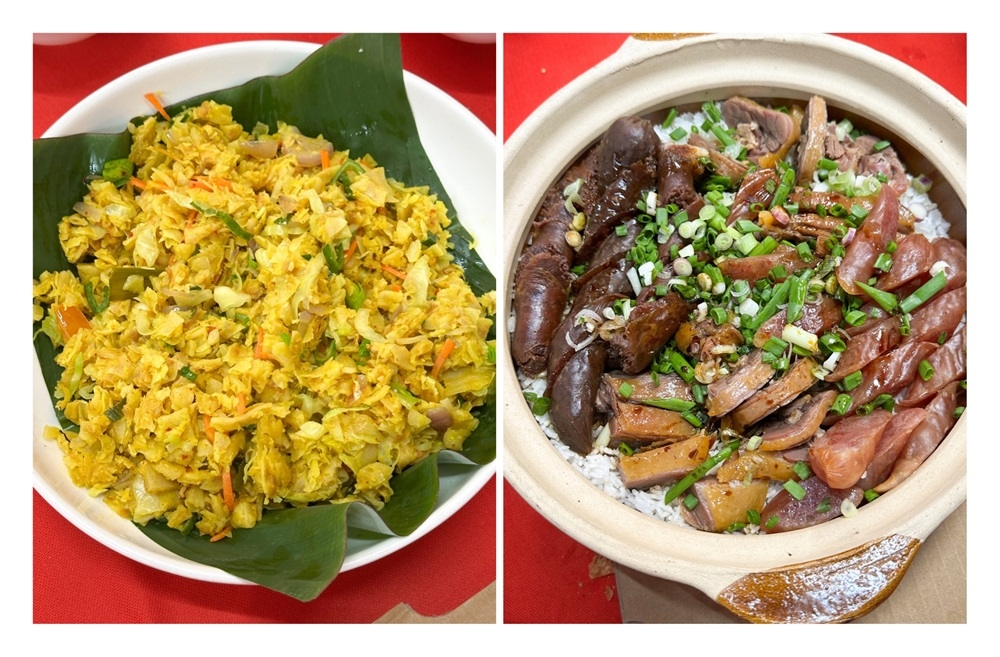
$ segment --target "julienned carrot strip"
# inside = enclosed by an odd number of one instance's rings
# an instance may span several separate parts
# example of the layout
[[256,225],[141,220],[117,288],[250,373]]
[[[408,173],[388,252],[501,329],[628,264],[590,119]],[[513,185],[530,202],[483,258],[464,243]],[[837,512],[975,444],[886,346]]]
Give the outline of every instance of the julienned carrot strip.
[[227,468],[222,471],[223,493],[223,499],[226,506],[231,513],[235,507],[235,497],[233,489],[231,470]]
[[141,180],[134,176],[130,177],[130,182],[133,186],[137,187],[142,190],[145,190],[147,186],[145,182]]
[[387,265],[383,264],[382,267],[383,270],[401,279],[406,279],[406,273]]
[[203,189],[207,191],[214,191],[214,189],[208,182],[201,178],[191,178],[190,186],[199,188]]
[[351,257],[357,249],[358,245],[358,240],[356,236],[351,242],[347,250],[344,255],[344,260],[345,262],[351,258]]
[[254,353],[254,359],[272,359],[274,358],[273,354],[265,351],[264,346],[264,334],[265,336],[264,328],[260,326]]
[[431,372],[431,378],[437,378],[445,362],[456,346],[456,342],[451,338],[447,338],[444,343],[436,359]]
[[320,151],[321,159],[321,168],[324,170],[330,168],[330,154],[327,150],[323,149]]
[[156,93],[151,93],[144,94],[144,97],[158,112],[165,120],[169,121],[171,117],[167,113],[158,97]]
[[389,290],[396,292],[400,292],[403,288],[398,284],[393,284],[389,286]]
[[189,211],[187,221],[187,228],[193,227],[198,215],[198,211],[193,209]]
[[203,424],[205,432],[207,437],[210,442],[214,442],[215,433],[215,429],[211,425],[211,417],[207,414],[203,414]]
[[243,415],[246,411],[246,397],[245,393],[239,393],[237,396],[238,403],[237,404],[237,415]]
[[227,527],[227,528],[220,532],[214,535],[210,538],[210,542],[216,542],[224,538],[231,536],[231,527]]

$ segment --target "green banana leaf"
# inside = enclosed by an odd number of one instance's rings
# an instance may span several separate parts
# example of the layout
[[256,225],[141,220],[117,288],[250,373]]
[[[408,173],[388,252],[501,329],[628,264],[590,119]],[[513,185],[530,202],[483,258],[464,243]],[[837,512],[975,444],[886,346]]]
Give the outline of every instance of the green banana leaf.
[[[480,425],[466,440],[462,453],[444,452],[427,458],[392,478],[393,497],[379,512],[358,503],[266,510],[260,523],[251,530],[235,530],[231,538],[211,544],[205,536],[185,535],[154,522],[139,527],[150,539],[183,558],[205,564],[304,601],[315,599],[338,574],[352,541],[361,546],[393,536],[408,536],[426,520],[439,501],[439,490],[453,491],[478,467],[496,459],[496,401],[494,384],[486,403],[475,412]],[[349,149],[354,157],[370,153],[391,176],[408,184],[429,186],[450,209],[451,202],[421,144],[404,85],[399,38],[394,35],[345,35],[321,47],[288,74],[256,78],[242,85],[189,99],[166,108],[171,114],[209,99],[232,106],[234,118],[249,130],[259,121],[275,128],[278,120],[294,125],[307,135],[321,134],[341,149]],[[84,178],[101,171],[104,161],[128,155],[130,136],[126,129],[117,134],[89,134],[35,140],[33,163],[33,277],[46,270],[75,269],[62,254],[57,235],[58,222],[85,193]],[[472,239],[451,210],[453,253],[476,295],[496,289],[496,279],[472,247]],[[50,395],[62,371],[54,361],[56,350],[36,324],[35,349]],[[71,426],[59,415],[65,429]]]

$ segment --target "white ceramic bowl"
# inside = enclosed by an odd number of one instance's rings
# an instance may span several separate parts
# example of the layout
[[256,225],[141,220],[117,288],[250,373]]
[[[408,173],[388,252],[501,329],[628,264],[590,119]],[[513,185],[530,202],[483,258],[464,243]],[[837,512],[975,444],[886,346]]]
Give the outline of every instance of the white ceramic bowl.
[[[132,117],[151,112],[143,96],[151,89],[159,90],[165,103],[170,104],[203,93],[238,85],[258,76],[287,73],[320,46],[316,44],[289,41],[253,41],[210,46],[174,55],[141,67],[94,92],[57,121],[42,137],[64,136],[84,132],[119,132]],[[424,80],[404,70],[404,81],[422,143],[464,226],[485,244],[496,227],[496,142],[494,134],[460,103]],[[130,522],[118,516],[101,501],[71,483],[57,444],[42,437],[44,425],[58,425],[36,357],[33,386],[33,438],[34,486],[46,501],[82,531],[115,551],[159,570],[199,580],[228,583],[247,583],[223,571],[178,557],[147,538]],[[441,476],[439,499],[431,516],[409,536],[363,541],[350,538],[341,572],[362,566],[399,550],[437,527],[471,499],[496,472],[495,462],[458,474],[451,473]],[[491,272],[499,270],[495,250],[480,252]]]
[[[966,498],[966,417],[962,417],[947,438],[914,475],[855,516],[788,533],[752,537],[706,533],[665,523],[626,507],[594,487],[559,456],[542,433],[522,397],[513,363],[505,358],[500,375],[505,394],[504,475],[538,512],[580,543],[631,569],[694,586],[744,618],[755,621],[844,621],[870,611],[892,592],[923,540]],[[735,95],[803,100],[820,93],[829,104],[879,126],[880,133],[893,141],[912,170],[931,173],[936,180],[932,196],[952,224],[952,235],[964,240],[966,232],[966,108],[934,82],[896,60],[843,39],[822,35],[708,35],[671,41],[628,40],[623,48],[558,92],[526,120],[505,146],[504,182],[505,244],[505,299],[509,300],[516,261],[546,188],[620,116],[653,114],[673,106]]]

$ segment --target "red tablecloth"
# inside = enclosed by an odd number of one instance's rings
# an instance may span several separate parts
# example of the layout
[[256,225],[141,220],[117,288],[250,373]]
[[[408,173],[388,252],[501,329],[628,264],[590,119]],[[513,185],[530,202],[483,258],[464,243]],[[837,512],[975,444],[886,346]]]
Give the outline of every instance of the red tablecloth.
[[[621,617],[613,575],[591,578],[590,568],[595,553],[562,533],[529,506],[506,481],[504,485],[503,532],[504,577],[503,588],[503,619],[505,623],[621,623]],[[563,86],[612,53],[622,44],[627,35],[569,34],[552,35],[532,34],[509,34],[504,36],[504,139],[509,138],[523,121],[544,101]],[[893,56],[929,76],[964,103],[966,99],[966,35],[922,34],[861,34],[844,36]]]
[[[496,579],[496,481],[494,477],[467,505],[439,527],[407,547],[368,566],[342,573],[317,600],[306,604],[260,587],[205,583],[163,573],[122,556],[89,538],[54,511],[38,494],[34,493],[33,522],[33,614],[35,623],[253,623],[372,622],[399,603],[408,603],[422,615],[438,615],[451,611]],[[206,45],[244,40],[281,39],[325,43],[336,36],[328,34],[99,34],[84,41],[66,46],[33,46],[34,137],[39,137],[56,119],[89,94],[122,74],[163,57]],[[439,34],[403,35],[402,40],[403,67],[445,91],[465,105],[492,130],[496,131],[496,51],[493,45],[467,44]]]

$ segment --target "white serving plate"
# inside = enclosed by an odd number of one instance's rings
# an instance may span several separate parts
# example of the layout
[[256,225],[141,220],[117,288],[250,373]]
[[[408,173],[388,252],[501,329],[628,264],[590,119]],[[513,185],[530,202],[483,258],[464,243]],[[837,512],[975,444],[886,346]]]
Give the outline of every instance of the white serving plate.
[[[256,77],[287,73],[318,48],[318,44],[289,41],[250,41],[210,46],[184,52],[147,64],[105,85],[77,104],[43,134],[43,138],[87,132],[120,132],[131,118],[152,112],[143,95],[156,90],[167,105],[193,96],[238,85]],[[423,145],[464,226],[482,243],[490,244],[496,228],[496,136],[466,108],[442,90],[404,70],[404,82]],[[165,572],[203,581],[239,584],[249,583],[224,571],[184,559],[159,546],[103,503],[72,483],[62,461],[61,449],[42,435],[45,425],[58,425],[36,356],[33,360],[33,486],[48,503],[83,532],[122,555]],[[370,540],[349,539],[341,572],[369,564],[414,542],[444,522],[475,495],[496,473],[495,461],[460,474],[443,474],[437,504],[428,519],[409,536]],[[479,251],[490,271],[499,270],[496,249]]]

